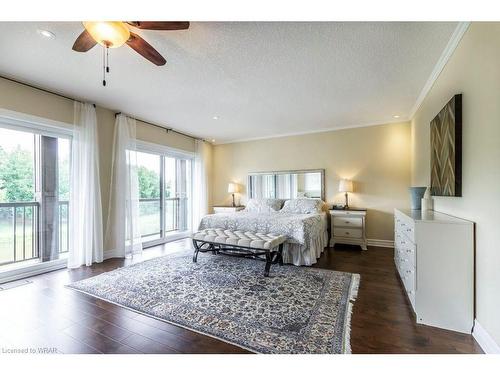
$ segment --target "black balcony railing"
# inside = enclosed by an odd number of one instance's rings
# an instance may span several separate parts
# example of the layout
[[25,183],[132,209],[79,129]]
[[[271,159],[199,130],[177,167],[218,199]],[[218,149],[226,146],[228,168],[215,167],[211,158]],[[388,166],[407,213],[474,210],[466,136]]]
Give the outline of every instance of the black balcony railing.
[[[16,202],[14,203],[0,203],[0,265],[20,262],[40,258],[40,204],[37,202]],[[59,253],[67,253],[69,250],[69,205],[68,201],[59,201],[58,208],[58,224],[59,228],[58,239],[58,243]]]
[[[36,202],[18,202],[16,203],[0,203],[0,265],[20,262],[40,258],[40,204]],[[140,199],[140,208],[141,234],[143,238],[155,236],[161,237],[170,232],[187,229],[187,198],[166,198],[163,205],[163,213],[161,213],[160,199]],[[58,201],[58,226],[59,230],[57,236],[59,253],[63,254],[69,252],[69,201]]]
[[19,202],[17,203],[0,203],[0,265],[34,259],[39,257],[39,202]]
[[158,198],[139,199],[139,218],[141,230],[141,236],[144,238],[150,238],[155,236],[161,238],[164,230],[165,233],[177,231],[184,228],[185,224],[183,219],[186,215],[185,210],[187,214],[186,198],[165,198],[163,208],[163,214],[161,211],[161,200]]

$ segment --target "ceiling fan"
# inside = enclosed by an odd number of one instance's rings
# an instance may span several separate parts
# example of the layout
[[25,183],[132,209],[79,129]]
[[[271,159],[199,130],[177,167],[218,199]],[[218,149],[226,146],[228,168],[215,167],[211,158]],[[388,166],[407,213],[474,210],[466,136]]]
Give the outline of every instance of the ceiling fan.
[[83,25],[85,29],[78,37],[74,43],[72,50],[79,52],[87,52],[97,44],[103,46],[103,85],[106,86],[105,74],[109,72],[108,60],[109,52],[109,48],[117,48],[126,44],[146,59],[158,66],[165,65],[166,59],[147,42],[138,35],[131,31],[130,27],[146,30],[158,30],[162,31],[175,30],[183,30],[189,28],[189,22],[146,21],[128,21],[124,22],[118,21],[104,21],[96,22],[84,21]]

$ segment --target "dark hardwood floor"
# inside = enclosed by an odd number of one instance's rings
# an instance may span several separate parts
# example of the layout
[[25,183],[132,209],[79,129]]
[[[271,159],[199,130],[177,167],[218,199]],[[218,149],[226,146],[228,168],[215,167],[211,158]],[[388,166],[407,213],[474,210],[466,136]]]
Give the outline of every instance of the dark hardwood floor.
[[[69,282],[93,276],[129,264],[130,260],[111,259],[99,264],[70,271],[66,270],[56,271],[27,279],[30,283],[14,288],[0,291],[0,348],[54,348],[63,353],[245,353],[243,349],[200,334],[135,313],[131,311],[64,287]],[[325,268],[362,274],[358,298],[354,307],[351,331],[351,344],[353,353],[482,353],[481,349],[471,336],[416,324],[396,273],[392,259],[393,253],[392,249],[370,247],[368,251],[363,252],[355,247],[347,246],[326,250],[315,267]],[[181,240],[146,250],[139,261],[192,247],[188,240]]]

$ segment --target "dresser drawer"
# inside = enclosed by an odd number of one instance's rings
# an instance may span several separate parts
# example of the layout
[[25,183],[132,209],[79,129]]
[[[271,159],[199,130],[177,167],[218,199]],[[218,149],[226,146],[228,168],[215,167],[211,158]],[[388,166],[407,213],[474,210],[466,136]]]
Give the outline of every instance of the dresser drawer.
[[406,268],[402,270],[402,278],[406,293],[412,305],[412,308],[415,309],[415,296],[416,292],[415,287],[415,270],[412,268]]
[[401,257],[408,258],[409,262],[410,260],[412,264],[415,264],[415,259],[416,247],[414,243],[408,239],[406,235],[396,232],[395,239],[395,249],[399,250],[400,252]]
[[415,233],[414,222],[411,220],[401,217],[403,216],[396,215],[395,218],[395,232],[403,235],[407,237],[411,242],[415,243]]
[[333,217],[333,225],[336,227],[353,227],[362,228],[363,222],[362,218],[358,217],[348,217],[350,216],[345,217],[339,216],[335,216],[337,217]]
[[416,259],[415,255],[416,253],[414,244],[410,242],[406,242],[402,247],[401,250],[402,254],[401,256],[407,259],[410,264],[414,267],[416,266]]
[[362,229],[350,228],[334,228],[334,237],[341,237],[354,238],[358,239],[362,238]]
[[407,291],[410,290],[414,291],[415,289],[415,281],[414,283],[415,277],[415,272],[416,272],[413,266],[406,264],[405,264],[401,270],[401,275],[402,279]]

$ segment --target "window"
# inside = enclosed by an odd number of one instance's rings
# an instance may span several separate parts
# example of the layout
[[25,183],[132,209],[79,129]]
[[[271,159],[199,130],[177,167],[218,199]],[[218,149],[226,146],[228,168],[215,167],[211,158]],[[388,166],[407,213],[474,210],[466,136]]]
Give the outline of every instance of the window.
[[191,215],[192,163],[192,157],[178,152],[171,153],[168,149],[159,146],[140,143],[140,150],[137,154],[139,189],[139,209],[140,213],[139,220],[141,235],[146,246],[166,241],[173,236],[190,230]]
[[139,199],[140,231],[143,238],[147,241],[161,238],[161,200],[160,187],[161,183],[160,179],[161,157],[158,155],[141,152],[137,152],[137,171],[139,183]]
[[69,177],[71,140],[68,138],[45,134],[29,129],[6,126],[0,121],[0,270],[5,266],[15,264],[21,266],[63,258],[68,251],[69,239],[68,235],[69,213],[68,201],[69,197]]

